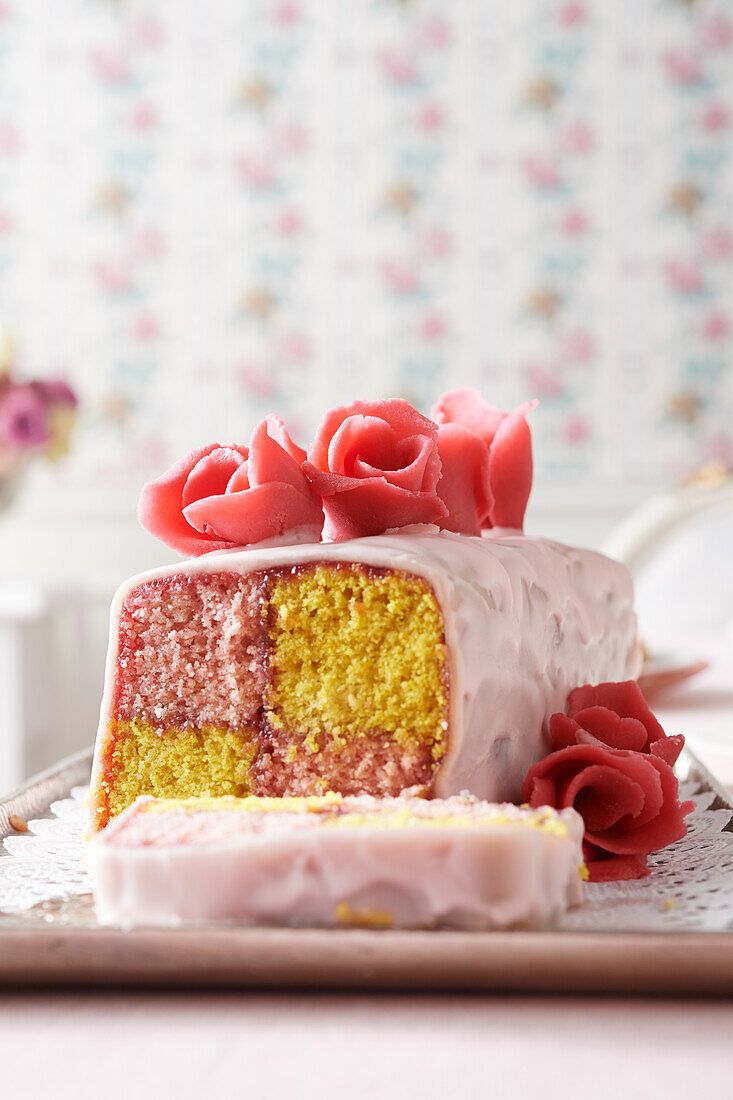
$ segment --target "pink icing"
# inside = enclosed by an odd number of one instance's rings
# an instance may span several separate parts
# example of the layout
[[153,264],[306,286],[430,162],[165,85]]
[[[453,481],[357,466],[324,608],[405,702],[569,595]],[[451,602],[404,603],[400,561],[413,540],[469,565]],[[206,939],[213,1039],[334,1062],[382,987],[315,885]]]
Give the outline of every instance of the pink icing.
[[279,418],[270,417],[257,423],[248,447],[211,445],[193,451],[160,477],[143,488],[137,514],[143,527],[179,553],[195,556],[212,551],[247,545],[282,535],[289,530],[303,529],[314,542],[319,538],[323,517],[320,502],[300,469],[302,451],[292,442]]
[[358,402],[328,411],[320,427],[302,468],[316,491],[321,494],[326,518],[324,534],[331,541],[378,534],[389,529],[417,523],[433,523],[445,517],[447,510],[435,490],[442,470],[437,447],[438,426],[418,413],[406,400]]
[[531,434],[525,415],[536,406],[536,402],[525,403],[509,413],[505,413],[488,404],[475,388],[469,387],[456,390],[442,395],[432,409],[432,416],[439,425],[460,424],[482,440],[489,449],[489,484],[492,499],[484,526],[490,526],[522,529],[527,503],[531,489],[533,472]]

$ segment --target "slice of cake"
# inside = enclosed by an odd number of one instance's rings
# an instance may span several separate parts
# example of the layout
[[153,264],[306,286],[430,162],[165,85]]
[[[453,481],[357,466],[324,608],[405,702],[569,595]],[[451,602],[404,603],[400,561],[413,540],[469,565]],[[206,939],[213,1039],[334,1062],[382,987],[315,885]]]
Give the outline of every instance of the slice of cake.
[[345,794],[393,796],[417,783],[441,798],[467,789],[491,801],[517,800],[526,771],[549,750],[545,720],[561,709],[577,685],[635,678],[641,665],[631,581],[626,568],[600,555],[511,532],[470,536],[423,525],[384,535],[212,553],[126,581],[113,601],[106,683],[91,786],[96,829],[144,794],[164,797]]
[[575,811],[534,810],[508,805],[493,805],[463,796],[446,800],[345,798],[333,794],[322,797],[273,799],[233,798],[175,800],[139,799],[88,845],[87,860],[94,887],[97,918],[101,924],[174,925],[193,922],[226,922],[337,927],[490,929],[548,924],[581,899],[583,821]]

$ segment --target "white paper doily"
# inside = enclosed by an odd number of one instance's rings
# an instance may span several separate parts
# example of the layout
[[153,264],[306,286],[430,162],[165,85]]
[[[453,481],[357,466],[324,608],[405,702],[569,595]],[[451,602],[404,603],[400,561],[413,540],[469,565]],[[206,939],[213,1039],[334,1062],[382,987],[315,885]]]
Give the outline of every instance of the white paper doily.
[[[585,904],[565,917],[564,929],[604,932],[677,930],[722,931],[733,930],[733,838],[731,809],[712,790],[699,791],[699,784],[694,781],[680,784],[680,798],[694,800],[695,810],[687,817],[688,835],[680,842],[651,857],[652,874],[645,879],[628,882],[585,885]],[[81,838],[87,820],[83,804],[86,788],[75,787],[70,798],[51,803],[51,816],[29,821],[29,833],[6,837],[0,860],[0,914],[19,914],[42,902],[91,893],[91,884],[82,861],[84,846]]]

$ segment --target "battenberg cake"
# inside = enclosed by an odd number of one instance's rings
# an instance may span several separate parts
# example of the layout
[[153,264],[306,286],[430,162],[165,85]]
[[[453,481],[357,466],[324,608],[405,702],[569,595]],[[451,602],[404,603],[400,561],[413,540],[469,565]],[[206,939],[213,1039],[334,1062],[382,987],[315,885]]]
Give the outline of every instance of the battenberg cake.
[[349,798],[331,794],[323,797],[165,800],[141,797],[89,843],[86,860],[93,880],[97,918],[101,924],[158,925],[205,922],[341,927],[485,929],[548,925],[581,899],[583,819],[573,810],[531,810],[510,805],[491,805],[466,796],[446,800]]
[[578,685],[635,678],[641,666],[631,581],[626,568],[598,554],[522,535],[521,527],[531,481],[531,444],[525,406],[507,415],[491,408],[473,390],[444,395],[428,420],[403,401],[363,402],[329,412],[307,454],[297,447],[275,416],[259,422],[247,447],[207,447],[191,454],[143,491],[139,515],[144,526],[191,560],[133,578],[122,586],[113,601],[107,669],[92,781],[93,830],[101,828],[142,794],[160,797],[349,795],[392,797],[419,783],[431,796],[448,797],[465,789],[490,801],[517,801],[524,775],[549,749],[547,722]]

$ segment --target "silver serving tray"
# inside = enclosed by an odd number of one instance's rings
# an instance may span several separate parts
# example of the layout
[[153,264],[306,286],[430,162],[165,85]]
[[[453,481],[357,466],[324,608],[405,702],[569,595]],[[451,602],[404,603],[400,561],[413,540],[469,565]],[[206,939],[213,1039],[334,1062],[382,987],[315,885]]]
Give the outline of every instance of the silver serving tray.
[[[531,931],[489,932],[289,929],[191,926],[173,930],[102,928],[96,924],[91,895],[40,904],[22,915],[0,916],[0,986],[122,986],[409,990],[413,991],[542,992],[733,995],[733,932],[609,932]],[[54,801],[68,796],[72,787],[88,782],[92,750],[74,756],[34,779],[0,803],[0,838],[10,834],[9,815],[27,819],[43,815]],[[729,795],[690,753],[686,753],[689,775],[701,788],[716,791],[716,807],[733,809]]]

